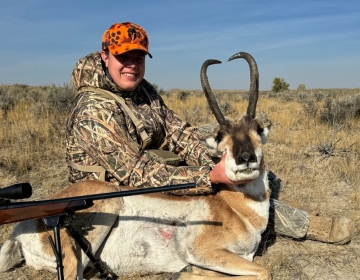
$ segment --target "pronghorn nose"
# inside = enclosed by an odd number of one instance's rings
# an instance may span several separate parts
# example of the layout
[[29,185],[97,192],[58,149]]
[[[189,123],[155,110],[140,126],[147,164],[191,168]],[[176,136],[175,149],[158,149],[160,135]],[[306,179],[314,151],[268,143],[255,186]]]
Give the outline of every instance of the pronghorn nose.
[[242,152],[241,159],[242,161],[249,162],[250,156],[251,156],[250,153],[246,152],[244,152],[243,154]]
[[249,163],[251,161],[256,161],[256,157],[255,154],[254,154],[247,152],[243,152],[240,156],[239,160],[241,164],[242,163]]

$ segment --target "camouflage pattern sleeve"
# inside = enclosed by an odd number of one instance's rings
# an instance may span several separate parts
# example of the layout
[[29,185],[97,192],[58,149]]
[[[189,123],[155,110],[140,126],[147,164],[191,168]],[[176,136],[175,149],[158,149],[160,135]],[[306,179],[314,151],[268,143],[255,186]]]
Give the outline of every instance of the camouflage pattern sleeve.
[[[141,150],[139,138],[131,120],[117,105],[114,100],[109,100],[93,93],[86,93],[80,96],[76,106],[68,122],[67,131],[67,159],[76,163],[86,165],[102,165],[107,171],[107,179],[118,184],[140,188],[170,185],[168,184],[196,183],[196,189],[173,191],[172,194],[191,195],[213,193],[209,173],[211,169],[210,159],[202,156],[203,147],[189,128],[186,133],[179,133],[184,131],[182,125],[177,129],[171,130],[171,139],[178,138],[176,149],[187,162],[194,163],[193,166],[167,166],[161,158]],[[70,167],[70,181],[96,179],[96,174],[77,171]],[[194,159],[197,155],[201,156],[199,160]],[[186,145],[187,141],[192,145]]]
[[147,92],[157,97],[157,106],[162,107],[160,109],[163,120],[165,120],[166,136],[165,140],[167,149],[179,155],[186,164],[190,166],[208,166],[212,168],[214,165],[212,158],[215,155],[211,155],[209,150],[205,145],[205,139],[202,133],[195,127],[190,126],[190,124],[182,119],[179,115],[175,113],[167,107],[161,98],[152,87],[152,85],[144,82]]
[[166,115],[166,126],[170,132],[168,132],[169,138],[169,149],[183,158],[187,165],[192,166],[206,166],[213,167],[214,163],[211,158],[209,150],[204,143],[204,138],[200,131],[196,127],[192,127],[186,122],[182,121],[180,117],[175,113],[169,109],[165,105]]

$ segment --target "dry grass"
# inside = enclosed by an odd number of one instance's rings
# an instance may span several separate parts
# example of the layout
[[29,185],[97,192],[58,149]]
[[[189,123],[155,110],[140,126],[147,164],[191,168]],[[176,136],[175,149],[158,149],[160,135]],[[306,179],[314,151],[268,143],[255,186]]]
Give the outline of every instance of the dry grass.
[[[263,262],[271,271],[274,279],[358,279],[360,258],[358,253],[360,249],[359,231],[360,227],[360,178],[359,165],[360,145],[359,141],[360,89],[347,90],[321,89],[319,90],[291,91],[275,94],[271,92],[261,92],[257,109],[267,113],[273,124],[269,142],[264,148],[268,168],[282,179],[281,199],[294,206],[306,210],[312,214],[338,216],[346,215],[355,221],[357,234],[349,245],[339,246],[310,241],[296,241],[278,236],[275,242],[264,251]],[[71,103],[64,105],[64,98],[71,100],[72,93],[68,87],[30,87],[15,84],[15,88],[1,86],[0,91],[0,188],[15,183],[29,181],[35,190],[32,199],[43,199],[66,185],[67,181],[67,173],[64,150],[64,126]],[[169,107],[194,125],[216,123],[201,92],[193,91],[179,99],[180,90],[173,90],[162,95]],[[231,118],[237,118],[245,111],[247,103],[246,92],[226,91],[216,91],[222,111]],[[24,279],[29,278],[48,279],[55,274],[39,273],[23,266],[8,273],[0,274],[1,279]],[[9,236],[12,225],[0,227],[1,243]],[[12,97],[7,93],[11,91]]]

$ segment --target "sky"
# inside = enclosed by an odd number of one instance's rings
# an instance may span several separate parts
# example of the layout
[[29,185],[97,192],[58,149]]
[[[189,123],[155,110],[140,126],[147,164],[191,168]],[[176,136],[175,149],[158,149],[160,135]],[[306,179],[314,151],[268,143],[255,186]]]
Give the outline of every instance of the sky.
[[239,51],[249,52],[255,59],[260,71],[260,90],[270,90],[275,77],[283,78],[294,90],[302,83],[308,88],[360,88],[360,0],[354,0],[220,0],[164,0],[122,1],[64,0],[60,1],[42,0],[17,0],[15,1],[1,1],[0,18],[0,84],[55,85],[70,84],[70,74],[77,60],[89,53],[100,50],[102,33],[114,23],[129,21],[140,25],[148,32],[150,43],[149,49],[153,59],[146,57],[146,68],[145,79],[166,91],[175,88],[192,90],[201,89],[200,78],[200,69],[203,62],[208,59],[221,59],[222,64],[213,65],[208,68],[209,81],[213,89],[249,89],[249,69],[245,60],[238,59],[227,63],[228,58]]

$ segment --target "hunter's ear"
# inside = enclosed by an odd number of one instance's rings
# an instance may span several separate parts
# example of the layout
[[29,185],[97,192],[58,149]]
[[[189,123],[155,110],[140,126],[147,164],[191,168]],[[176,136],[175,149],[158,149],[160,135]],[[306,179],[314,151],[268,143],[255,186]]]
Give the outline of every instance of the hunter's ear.
[[108,67],[108,64],[109,56],[108,52],[107,52],[103,50],[101,52],[101,57],[104,62],[106,67]]

